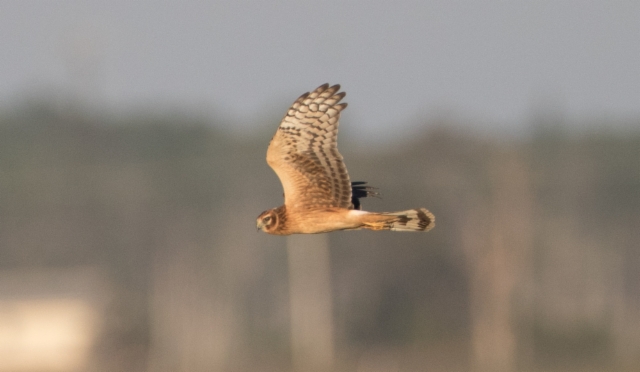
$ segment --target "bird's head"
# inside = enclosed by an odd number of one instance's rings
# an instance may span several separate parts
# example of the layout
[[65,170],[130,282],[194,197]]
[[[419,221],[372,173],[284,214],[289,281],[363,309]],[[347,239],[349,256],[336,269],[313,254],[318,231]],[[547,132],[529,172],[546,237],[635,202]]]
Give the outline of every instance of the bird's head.
[[273,209],[262,212],[257,219],[257,229],[269,233],[273,231],[277,228],[278,224],[278,215]]

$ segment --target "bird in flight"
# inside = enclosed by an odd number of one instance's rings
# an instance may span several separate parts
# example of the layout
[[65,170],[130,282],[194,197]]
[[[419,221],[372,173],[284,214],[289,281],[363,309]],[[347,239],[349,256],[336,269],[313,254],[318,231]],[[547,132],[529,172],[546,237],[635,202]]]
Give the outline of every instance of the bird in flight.
[[369,212],[360,210],[360,198],[378,195],[372,187],[367,186],[365,182],[351,182],[345,165],[337,147],[337,138],[340,112],[347,107],[347,103],[339,103],[345,95],[344,91],[339,93],[340,85],[323,84],[312,92],[301,95],[288,110],[271,141],[267,151],[267,162],[280,179],[284,190],[284,205],[262,212],[257,219],[257,228],[269,234],[280,235],[324,233],[339,230],[367,229],[372,230],[415,231],[428,231],[435,226],[435,216],[423,207],[397,212]]

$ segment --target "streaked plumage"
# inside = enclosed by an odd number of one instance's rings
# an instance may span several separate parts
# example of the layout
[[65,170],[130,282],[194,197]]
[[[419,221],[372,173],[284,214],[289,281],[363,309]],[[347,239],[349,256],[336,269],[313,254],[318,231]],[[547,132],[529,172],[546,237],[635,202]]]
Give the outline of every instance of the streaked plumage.
[[345,95],[344,91],[337,94],[341,86],[324,84],[312,92],[303,94],[293,104],[283,119],[267,150],[267,162],[279,177],[284,189],[285,202],[283,206],[263,212],[257,219],[257,227],[270,234],[285,235],[300,233],[320,233],[338,230],[355,229],[406,231],[427,231],[434,227],[435,217],[429,211],[423,208],[397,212],[370,212],[360,211],[360,198],[377,195],[374,188],[367,186],[365,182],[351,182],[343,158],[337,148],[337,138],[340,112],[348,105],[340,102]]

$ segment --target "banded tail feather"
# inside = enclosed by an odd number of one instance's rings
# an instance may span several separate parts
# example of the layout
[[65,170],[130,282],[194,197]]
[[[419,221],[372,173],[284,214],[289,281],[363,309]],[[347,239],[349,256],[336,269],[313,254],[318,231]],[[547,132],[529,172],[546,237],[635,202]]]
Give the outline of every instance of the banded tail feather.
[[384,213],[387,215],[397,216],[397,220],[393,221],[390,226],[390,230],[395,231],[423,231],[425,232],[431,230],[435,225],[435,216],[425,208],[420,208],[399,212]]
[[363,219],[365,220],[362,228],[373,230],[410,231],[426,232],[432,229],[435,225],[435,216],[425,208],[414,209],[397,212],[370,213]]

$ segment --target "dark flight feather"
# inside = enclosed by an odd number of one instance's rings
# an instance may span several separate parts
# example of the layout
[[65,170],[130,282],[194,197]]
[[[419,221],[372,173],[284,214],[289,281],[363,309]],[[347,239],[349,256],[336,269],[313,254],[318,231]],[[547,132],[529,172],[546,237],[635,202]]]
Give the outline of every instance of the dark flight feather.
[[352,201],[353,209],[360,210],[361,208],[360,198],[371,197],[380,197],[379,193],[375,191],[377,188],[369,186],[366,186],[367,182],[361,181],[357,181],[355,182],[351,182],[352,194]]

